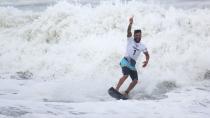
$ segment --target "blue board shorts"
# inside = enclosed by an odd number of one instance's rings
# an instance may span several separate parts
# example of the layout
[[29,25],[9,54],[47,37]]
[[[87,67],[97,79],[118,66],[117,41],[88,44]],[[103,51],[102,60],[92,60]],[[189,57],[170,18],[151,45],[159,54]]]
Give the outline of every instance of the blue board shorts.
[[138,74],[136,69],[135,66],[136,63],[135,60],[124,57],[120,62],[120,67],[121,65],[123,75],[129,75],[130,76],[132,80],[138,80]]

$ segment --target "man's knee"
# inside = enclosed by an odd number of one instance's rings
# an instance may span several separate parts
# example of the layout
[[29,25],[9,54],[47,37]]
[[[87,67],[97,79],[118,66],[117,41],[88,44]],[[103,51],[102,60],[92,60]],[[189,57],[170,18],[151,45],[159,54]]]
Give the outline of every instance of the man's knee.
[[128,75],[123,75],[123,77],[121,77],[127,79],[128,77]]
[[132,82],[135,84],[139,83],[138,82],[137,78],[136,80],[135,78]]
[[120,79],[120,81],[124,81],[129,77],[127,75],[123,75]]

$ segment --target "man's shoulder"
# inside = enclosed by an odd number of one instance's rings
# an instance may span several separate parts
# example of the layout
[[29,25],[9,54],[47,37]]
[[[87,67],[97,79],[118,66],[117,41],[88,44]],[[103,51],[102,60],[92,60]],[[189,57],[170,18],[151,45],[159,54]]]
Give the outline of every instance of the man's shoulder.
[[141,47],[142,46],[145,46],[144,42],[140,42]]
[[145,46],[144,42],[140,42],[140,47],[145,48],[146,48],[146,44]]

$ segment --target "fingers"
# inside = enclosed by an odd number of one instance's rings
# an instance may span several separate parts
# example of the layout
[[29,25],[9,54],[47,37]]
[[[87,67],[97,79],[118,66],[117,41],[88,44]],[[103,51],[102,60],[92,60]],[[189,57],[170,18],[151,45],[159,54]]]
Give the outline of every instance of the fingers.
[[129,20],[131,21],[132,20],[133,22],[133,17],[130,17]]
[[133,19],[134,17],[134,15],[133,15],[129,18]]
[[146,67],[148,63],[146,60],[145,63],[144,61],[142,67]]
[[129,19],[129,22],[132,23],[133,23],[133,17],[135,16],[131,16]]
[[145,64],[141,67],[146,67],[148,65],[146,64]]

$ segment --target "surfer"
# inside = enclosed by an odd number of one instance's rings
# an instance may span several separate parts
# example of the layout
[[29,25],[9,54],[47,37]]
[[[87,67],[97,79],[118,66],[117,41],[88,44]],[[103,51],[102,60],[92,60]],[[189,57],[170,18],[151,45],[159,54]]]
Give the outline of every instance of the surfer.
[[123,75],[119,80],[115,89],[115,90],[119,91],[119,90],[121,86],[124,82],[129,76],[131,77],[132,81],[126,90],[123,95],[126,96],[128,96],[129,92],[133,89],[138,82],[138,73],[135,66],[136,65],[136,61],[142,51],[146,58],[146,59],[143,63],[142,67],[146,67],[148,63],[150,57],[148,52],[146,46],[142,43],[141,42],[142,33],[140,29],[138,29],[134,30],[134,35],[132,36],[131,28],[132,28],[133,21],[133,17],[132,16],[129,20],[129,23],[127,31],[127,42],[126,53],[124,57],[122,59],[120,63],[120,67],[121,65]]

